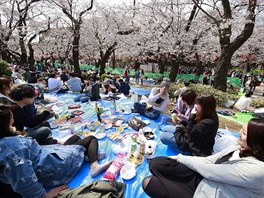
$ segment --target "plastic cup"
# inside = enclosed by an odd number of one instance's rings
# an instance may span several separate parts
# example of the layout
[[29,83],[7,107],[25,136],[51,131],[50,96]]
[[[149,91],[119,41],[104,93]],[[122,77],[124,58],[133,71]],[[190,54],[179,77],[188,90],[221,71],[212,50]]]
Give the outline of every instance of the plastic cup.
[[173,122],[176,123],[177,123],[177,114],[176,113],[172,113],[171,116]]

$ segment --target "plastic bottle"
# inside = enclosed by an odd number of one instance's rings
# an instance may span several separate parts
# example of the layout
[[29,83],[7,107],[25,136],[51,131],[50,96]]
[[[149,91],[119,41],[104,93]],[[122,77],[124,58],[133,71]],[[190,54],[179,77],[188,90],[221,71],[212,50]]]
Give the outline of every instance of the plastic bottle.
[[159,130],[162,130],[162,127],[165,122],[165,117],[163,116],[161,120],[161,122],[159,122],[158,126]]
[[143,155],[144,157],[145,151],[145,142],[144,141],[140,141],[140,146],[139,151],[140,155]]
[[114,110],[116,113],[116,100],[114,98],[113,105]]
[[100,130],[99,131],[100,133],[104,133],[105,129],[105,125],[103,124],[100,125]]
[[95,103],[95,109],[97,116],[98,121],[101,122],[101,113],[97,103]]
[[75,130],[75,126],[72,122],[70,125],[70,130],[73,135],[76,131]]

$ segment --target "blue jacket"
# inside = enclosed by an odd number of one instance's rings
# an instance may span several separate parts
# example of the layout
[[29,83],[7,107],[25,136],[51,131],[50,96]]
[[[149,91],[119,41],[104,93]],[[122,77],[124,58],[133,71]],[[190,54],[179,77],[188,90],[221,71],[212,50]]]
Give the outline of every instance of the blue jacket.
[[0,181],[4,183],[10,184],[14,191],[27,198],[43,198],[46,192],[43,186],[54,186],[68,183],[79,169],[83,162],[85,148],[79,145],[70,145],[66,146],[57,144],[55,145],[49,145],[41,146],[33,139],[20,136],[15,136],[11,137],[0,138]]

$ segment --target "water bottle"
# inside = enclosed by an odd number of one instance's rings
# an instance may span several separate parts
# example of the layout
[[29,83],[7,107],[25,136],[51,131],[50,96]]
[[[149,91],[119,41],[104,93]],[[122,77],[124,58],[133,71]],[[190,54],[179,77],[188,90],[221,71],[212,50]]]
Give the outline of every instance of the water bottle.
[[99,132],[102,133],[104,133],[105,129],[105,125],[103,124],[101,124]]
[[164,115],[158,125],[159,130],[162,130],[162,127],[165,122],[165,118]]
[[95,109],[98,121],[101,122],[102,121],[101,118],[101,113],[97,103],[95,103]]
[[75,132],[75,127],[74,123],[71,123],[70,126],[70,130],[72,134],[75,134],[76,130]]

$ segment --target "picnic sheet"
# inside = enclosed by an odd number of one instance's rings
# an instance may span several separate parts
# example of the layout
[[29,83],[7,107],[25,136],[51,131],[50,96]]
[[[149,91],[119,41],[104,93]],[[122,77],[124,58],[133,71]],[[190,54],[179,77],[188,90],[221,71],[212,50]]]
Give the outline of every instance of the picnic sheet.
[[[142,182],[144,178],[150,174],[148,164],[148,160],[145,158],[143,163],[136,167],[136,175],[133,179],[129,180],[123,180],[118,173],[118,175],[115,181],[120,181],[126,183],[126,187],[124,196],[127,198],[134,197],[148,197],[144,192],[142,188]],[[152,127],[150,128],[155,129],[155,135],[154,140],[157,141],[157,145],[156,149],[155,156],[163,156],[176,155],[180,152],[169,148],[161,143],[159,137],[161,133],[158,129],[158,124],[161,120],[163,116],[169,117],[165,115],[161,115],[159,119],[154,121],[150,119],[150,123],[146,126]],[[69,186],[73,188],[85,184],[90,184],[94,180],[102,179],[104,173],[102,173],[93,179],[89,174],[90,170],[90,165],[85,161],[80,170],[69,184]],[[60,107],[59,117],[63,116],[68,115],[76,109],[71,110],[67,108],[69,105],[78,104],[72,101],[78,94],[63,94],[61,95],[57,95],[58,99],[59,109]],[[99,150],[107,153],[107,157],[104,159],[99,161],[99,163],[104,163],[113,160],[117,156],[112,151],[112,144],[117,144],[119,141],[113,141],[106,137],[99,140]],[[80,104],[81,106],[78,110],[84,111],[84,114],[81,115],[83,124],[87,119],[96,121],[97,119],[95,112],[95,102],[91,102],[91,104],[86,103]],[[122,109],[130,108],[134,105],[131,99],[120,99],[116,101],[117,105],[117,110]],[[149,119],[139,116],[141,115],[132,113],[127,115],[122,113],[118,113],[114,114],[119,117],[123,117],[125,122],[132,116],[141,117],[143,121]],[[101,101],[97,101],[100,107],[107,108],[113,108],[113,101],[99,100]],[[62,139],[64,135],[60,130],[60,128],[56,128],[52,130],[54,138]],[[77,134],[81,129],[82,123],[75,123],[75,130]],[[126,128],[122,135],[136,132],[130,128]],[[116,130],[114,126],[109,130],[104,130],[109,133]]]
[[146,96],[150,94],[151,90],[149,90],[142,88],[131,87],[130,92],[133,92],[138,95],[145,95]]
[[[124,194],[124,198],[133,198],[131,197],[143,198],[148,197],[144,192],[142,188],[142,181],[146,176],[150,175],[149,168],[149,164],[147,159],[145,158],[142,164],[136,167],[136,175],[133,179],[129,180],[123,180],[118,173],[115,181],[119,181],[126,184],[126,188]],[[161,115],[160,118],[154,121],[149,119],[150,123],[146,126],[148,126],[155,130],[155,135],[154,139],[157,143],[156,151],[154,156],[164,156],[177,155],[181,151],[173,150],[162,144],[159,138],[162,132],[158,130],[158,124],[164,116],[166,119],[168,115]],[[99,180],[103,178],[103,173],[92,179],[90,175],[90,166],[88,162],[84,162],[82,166],[70,183],[68,185],[72,188],[80,186],[80,185],[89,184],[94,180]],[[62,95],[57,95],[58,101],[54,104],[58,104],[60,110],[59,113],[59,117],[72,114],[70,113],[76,109],[68,109],[68,106],[78,104],[72,101],[79,94],[60,94]],[[96,121],[97,119],[95,112],[95,101],[90,103],[78,103],[82,106],[78,110],[84,111],[84,114],[81,115],[82,119],[82,123],[75,123],[75,129],[77,134],[81,129],[81,127],[86,120]],[[103,137],[105,138],[99,140],[99,151],[107,152],[107,157],[99,161],[99,163],[104,163],[113,160],[117,155],[114,154],[112,150],[112,144],[118,144],[118,140],[112,141],[107,137]],[[122,99],[122,98],[116,101],[117,111],[120,109],[128,109],[133,107],[133,103],[131,99]],[[132,113],[130,114],[126,114],[119,112],[114,113],[118,118],[123,117],[125,124],[129,118],[133,116],[140,117],[143,121],[148,119],[137,114]],[[109,108],[113,108],[113,101],[99,100],[101,101],[97,101],[100,107],[105,109]],[[56,128],[52,130],[53,138],[62,139],[65,134],[61,133],[60,128]],[[126,128],[122,134],[123,135],[131,133],[136,133],[132,128]],[[110,130],[105,130],[108,134],[115,131],[117,129],[113,126]]]
[[253,118],[252,113],[246,113],[240,112],[236,112],[235,115],[231,116],[229,116],[218,114],[218,115],[223,117],[229,120],[231,120],[240,124],[244,124],[246,123]]

